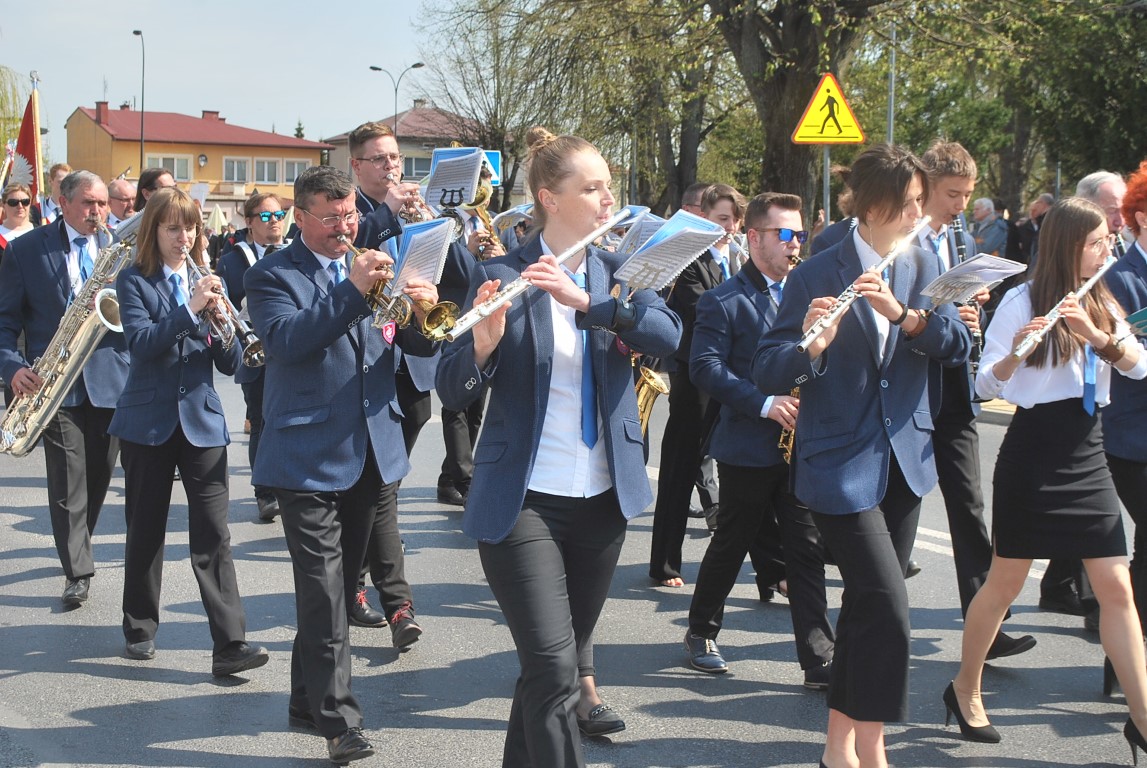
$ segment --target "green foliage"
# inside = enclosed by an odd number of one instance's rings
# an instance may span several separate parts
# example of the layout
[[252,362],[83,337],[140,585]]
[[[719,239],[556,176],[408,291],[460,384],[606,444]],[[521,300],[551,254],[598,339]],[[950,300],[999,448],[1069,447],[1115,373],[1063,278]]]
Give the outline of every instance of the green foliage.
[[305,133],[303,124],[300,117],[296,125],[294,133],[295,138],[301,139],[305,139]]
[[30,91],[30,86],[27,76],[19,73],[8,67],[0,66],[0,146],[17,137]]

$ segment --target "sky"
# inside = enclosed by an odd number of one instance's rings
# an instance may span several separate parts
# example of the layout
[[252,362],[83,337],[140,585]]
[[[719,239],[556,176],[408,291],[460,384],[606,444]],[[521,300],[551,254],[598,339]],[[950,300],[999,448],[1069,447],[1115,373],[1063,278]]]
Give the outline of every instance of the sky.
[[[114,3],[90,4],[66,0],[0,0],[0,64],[25,75],[35,70],[40,78],[41,127],[50,129],[45,138],[46,160],[66,159],[66,120],[78,106],[93,108],[96,101],[107,100],[112,109],[130,100],[138,106],[141,76],[141,44],[131,30],[141,29],[146,47],[145,110],[200,115],[203,110],[216,110],[231,124],[292,135],[301,118],[306,138],[316,140],[347,131],[366,121],[394,114],[394,87],[385,74],[368,70],[374,64],[396,75],[420,59],[414,17],[420,2],[344,0],[327,4],[296,0],[256,3],[245,0],[118,0]],[[428,68],[407,72],[400,84],[398,111],[409,108],[414,98],[424,95],[418,77],[429,86]]]

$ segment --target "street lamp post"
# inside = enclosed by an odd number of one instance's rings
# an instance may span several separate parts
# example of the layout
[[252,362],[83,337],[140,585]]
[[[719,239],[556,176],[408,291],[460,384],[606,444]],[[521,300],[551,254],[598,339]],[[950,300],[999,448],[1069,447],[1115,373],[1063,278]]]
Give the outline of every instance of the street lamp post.
[[401,72],[397,79],[387,70],[377,66],[372,65],[369,67],[371,71],[381,72],[387,75],[392,81],[394,88],[394,107],[393,128],[397,141],[398,125],[398,111],[397,106],[399,86],[404,75],[411,70],[421,68],[425,66],[423,62],[416,62],[405,69]]
[[132,31],[132,35],[140,37],[141,47],[141,83],[140,106],[140,156],[139,165],[141,174],[146,167],[145,162],[144,131],[145,107],[145,71],[146,61],[144,37],[142,30],[137,29]]

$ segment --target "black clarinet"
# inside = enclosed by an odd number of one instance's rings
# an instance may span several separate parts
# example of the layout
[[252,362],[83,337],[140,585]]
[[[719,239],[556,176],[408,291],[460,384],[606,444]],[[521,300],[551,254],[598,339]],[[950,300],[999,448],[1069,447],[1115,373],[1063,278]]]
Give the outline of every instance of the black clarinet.
[[[974,344],[969,356],[970,371],[973,379],[977,373],[982,355],[983,345],[983,337],[980,329],[972,332]],[[967,259],[964,231],[960,217],[956,215],[952,224],[957,253],[958,263],[962,263]],[[979,305],[974,297],[963,303],[966,306],[978,309]]]
[[1116,233],[1113,249],[1113,255],[1118,259],[1123,257],[1126,253],[1126,249],[1121,234]]

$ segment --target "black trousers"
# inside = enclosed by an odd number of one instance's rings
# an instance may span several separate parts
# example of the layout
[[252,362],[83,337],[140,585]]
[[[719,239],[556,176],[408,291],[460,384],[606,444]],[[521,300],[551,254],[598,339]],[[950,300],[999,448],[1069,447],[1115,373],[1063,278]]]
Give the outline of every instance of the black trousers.
[[747,553],[764,552],[754,562],[759,586],[767,586],[787,577],[791,613],[798,656],[802,670],[817,666],[833,658],[834,634],[828,619],[825,593],[824,550],[809,512],[788,490],[788,466],[747,467],[718,462],[722,494],[717,528],[702,560],[689,612],[689,627],[692,634],[715,640],[723,624],[724,603],[735,583]]
[[688,510],[693,488],[701,461],[701,443],[704,435],[705,417],[709,398],[693,385],[686,366],[670,374],[669,413],[662,442],[649,567],[649,577],[659,580],[681,577],[682,547],[688,521]]
[[44,448],[49,513],[56,549],[66,577],[75,579],[93,576],[95,571],[91,540],[107,491],[119,451],[119,439],[106,433],[115,409],[98,408],[86,401],[81,405],[59,409],[44,429],[42,440]]
[[441,408],[442,430],[445,452],[438,481],[439,486],[452,485],[461,492],[468,490],[473,472],[473,452],[482,423],[487,393],[484,386],[482,392],[477,399],[462,411],[453,411],[445,408]]
[[179,427],[163,445],[151,446],[121,440],[122,458],[125,473],[127,533],[124,570],[123,625],[126,642],[133,643],[154,639],[158,628],[165,537],[175,470],[178,466],[188,501],[188,530],[191,561],[216,652],[222,650],[228,643],[245,640],[245,616],[241,602],[231,550],[228,523],[228,478],[226,446],[202,448],[191,445]]
[[592,498],[571,498],[528,492],[518,521],[506,539],[496,544],[478,543],[484,573],[504,615],[515,643],[522,672],[516,682],[503,757],[502,768],[571,768],[585,766],[574,710],[579,698],[578,677],[595,674],[591,664],[587,669],[585,650],[592,650],[592,635],[608,591],[625,536],[626,521],[621,514],[613,490]]
[[1132,557],[1130,564],[1131,581],[1136,605],[1141,623],[1147,625],[1147,463],[1124,459],[1107,454],[1107,460],[1119,497],[1135,524]]
[[[275,488],[275,495],[280,505],[283,528],[292,561],[297,618],[297,629],[292,649],[290,708],[312,713],[323,736],[329,738],[362,724],[362,712],[351,688],[351,666],[347,613],[348,593],[354,586],[363,560],[374,516],[385,490],[369,445],[363,473],[348,491],[297,491]],[[390,484],[391,492],[396,495],[395,484]]]
[[857,721],[900,722],[907,720],[910,628],[905,573],[917,529],[921,499],[910,490],[895,459],[891,461],[887,490],[879,506],[853,515],[829,515],[813,511],[812,515],[827,548],[833,553],[845,585],[838,619],[834,660],[827,700],[828,706]]
[[[246,417],[250,422],[251,427],[248,446],[249,467],[254,468],[259,444],[264,425],[263,408],[265,375],[261,374],[255,381],[241,384],[246,406]],[[258,485],[252,487],[256,498],[269,499],[273,497],[272,489]]]
[[396,397],[403,414],[402,427],[404,442],[408,457],[412,452],[414,446],[423,427],[431,415],[432,403],[430,391],[422,392],[415,385],[410,375],[404,358],[401,362],[395,376]]

